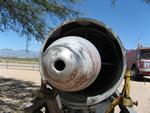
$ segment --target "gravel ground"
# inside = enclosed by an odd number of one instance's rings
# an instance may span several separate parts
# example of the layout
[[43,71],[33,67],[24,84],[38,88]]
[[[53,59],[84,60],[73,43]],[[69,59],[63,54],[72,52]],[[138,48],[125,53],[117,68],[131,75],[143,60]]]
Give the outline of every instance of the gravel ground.
[[[33,92],[39,88],[40,82],[40,74],[38,71],[24,70],[6,69],[0,69],[0,113],[22,113],[23,111],[22,106],[23,108],[23,104],[32,99],[32,92]],[[145,77],[143,80],[139,81],[131,81],[131,96],[134,101],[136,101],[137,100],[139,104],[138,107],[134,107],[137,112],[140,113],[150,113],[150,108],[149,110],[150,104],[150,76],[149,78]],[[122,87],[123,87],[123,85],[119,86]]]

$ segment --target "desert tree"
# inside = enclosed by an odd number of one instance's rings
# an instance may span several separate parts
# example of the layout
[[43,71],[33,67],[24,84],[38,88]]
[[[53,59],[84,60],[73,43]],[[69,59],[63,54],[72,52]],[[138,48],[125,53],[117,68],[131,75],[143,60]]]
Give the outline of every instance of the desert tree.
[[53,24],[57,23],[57,22],[68,18],[77,17],[81,14],[75,7],[78,4],[82,1],[85,1],[83,0],[0,0],[0,32],[5,32],[11,30],[17,32],[19,35],[24,36],[29,40],[33,37],[38,41],[42,41],[49,30],[53,28],[52,26],[54,26]]

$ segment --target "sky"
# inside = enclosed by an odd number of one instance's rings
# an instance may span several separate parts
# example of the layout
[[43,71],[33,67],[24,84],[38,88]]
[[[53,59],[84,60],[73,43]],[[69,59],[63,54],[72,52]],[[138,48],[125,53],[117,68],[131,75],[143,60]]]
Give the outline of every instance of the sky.
[[[85,1],[75,7],[85,14],[80,17],[82,17],[92,18],[100,21],[108,25],[120,38],[123,44],[126,49],[135,49],[139,40],[143,45],[150,46],[150,5],[146,4],[141,0],[117,0],[115,7],[111,7],[111,0],[87,0]],[[13,49],[16,50],[25,49],[26,47],[26,41],[25,37],[22,37],[12,31],[8,31],[10,32],[0,32],[0,49],[5,48]],[[43,44],[36,42],[33,37],[30,42],[29,47],[28,49],[34,51],[39,51],[42,45]]]

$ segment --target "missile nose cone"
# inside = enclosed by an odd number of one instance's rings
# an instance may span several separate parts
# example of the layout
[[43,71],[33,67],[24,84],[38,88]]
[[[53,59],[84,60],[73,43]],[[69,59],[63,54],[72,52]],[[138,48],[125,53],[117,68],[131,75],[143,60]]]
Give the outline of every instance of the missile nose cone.
[[100,71],[101,67],[101,60],[100,55],[96,48],[92,43],[87,40],[77,36],[68,36],[57,40],[50,45],[43,54],[42,57],[42,64],[44,71],[44,75],[47,81],[49,81],[51,85],[60,90],[65,91],[71,92],[74,91],[79,91],[86,88],[94,82],[98,75]]

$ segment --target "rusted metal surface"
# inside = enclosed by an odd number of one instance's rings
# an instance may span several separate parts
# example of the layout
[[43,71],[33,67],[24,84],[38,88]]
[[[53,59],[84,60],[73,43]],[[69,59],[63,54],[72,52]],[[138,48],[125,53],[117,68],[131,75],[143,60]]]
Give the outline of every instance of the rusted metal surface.
[[100,55],[96,48],[92,43],[87,40],[77,36],[69,36],[59,39],[51,44],[46,50],[42,56],[42,60],[43,64],[42,64],[45,70],[44,71],[47,81],[49,81],[52,86],[63,91],[78,91],[84,89],[93,83],[97,77],[100,71],[101,65],[101,60]]

